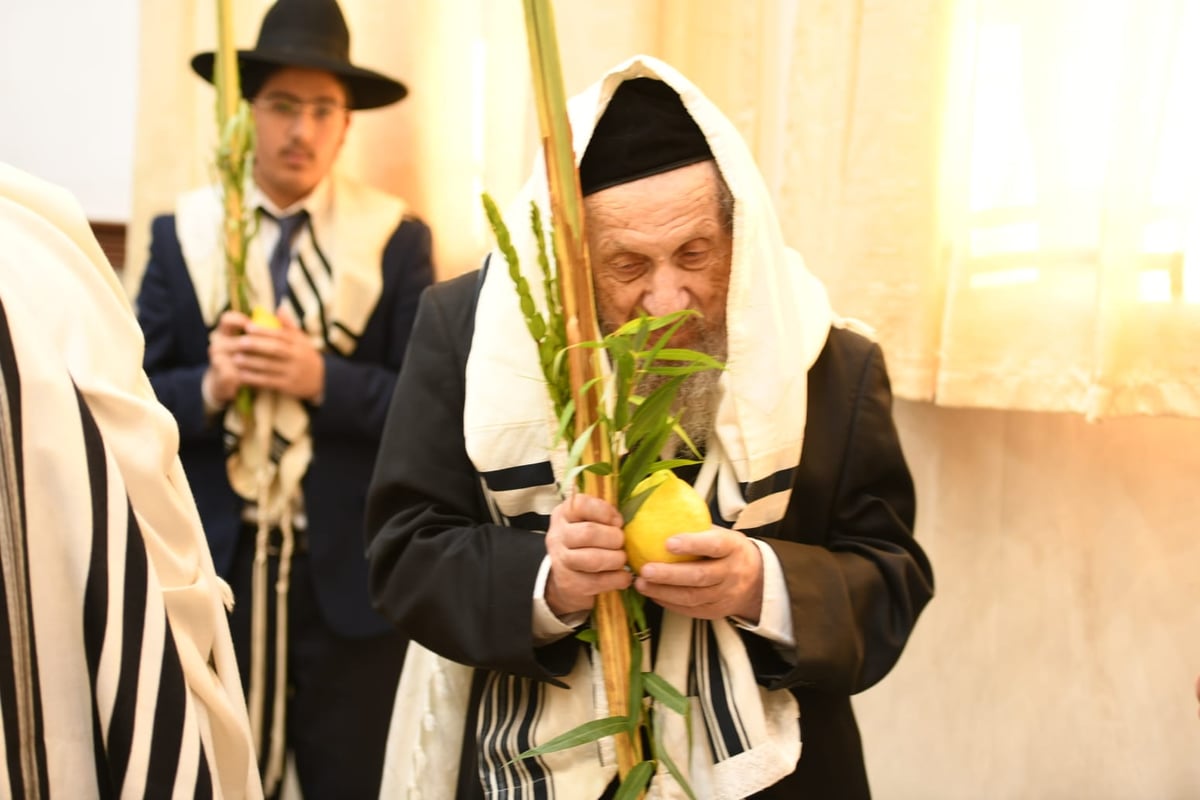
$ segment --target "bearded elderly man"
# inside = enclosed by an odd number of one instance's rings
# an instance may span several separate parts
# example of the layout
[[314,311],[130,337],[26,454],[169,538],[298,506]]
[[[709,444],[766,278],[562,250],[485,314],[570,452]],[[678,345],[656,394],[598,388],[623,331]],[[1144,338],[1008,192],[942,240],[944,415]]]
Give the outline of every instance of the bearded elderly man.
[[[889,382],[879,347],[832,313],[823,288],[784,244],[759,173],[733,126],[687,80],[663,63],[641,56],[619,67],[571,104],[599,318],[607,331],[643,312],[659,315],[690,308],[703,315],[675,342],[705,350],[727,362],[725,372],[704,374],[682,397],[683,419],[703,451],[703,465],[682,471],[714,509],[714,527],[668,540],[669,551],[702,557],[696,562],[647,564],[636,577],[626,568],[621,515],[609,502],[580,493],[561,501],[563,454],[551,447],[555,426],[511,279],[495,254],[492,268],[436,286],[425,293],[386,429],[368,501],[370,576],[374,602],[414,642],[396,698],[384,785],[390,797],[419,788],[423,796],[598,798],[613,795],[617,768],[609,742],[521,760],[514,756],[590,719],[607,716],[594,651],[575,635],[599,594],[632,586],[647,599],[653,669],[693,696],[692,733],[667,730],[665,745],[698,797],[868,797],[868,780],[849,696],[878,682],[895,664],[934,585],[929,562],[913,537],[914,490],[892,419]],[[531,285],[540,285],[529,235],[517,243]],[[546,193],[544,176],[535,173],[514,217]],[[673,777],[660,765],[650,792],[678,796]]]

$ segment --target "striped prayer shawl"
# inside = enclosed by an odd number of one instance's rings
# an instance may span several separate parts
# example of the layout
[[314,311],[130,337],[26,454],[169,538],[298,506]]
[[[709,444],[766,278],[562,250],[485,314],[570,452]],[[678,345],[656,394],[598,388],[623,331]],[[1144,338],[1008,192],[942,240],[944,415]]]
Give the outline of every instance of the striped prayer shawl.
[[0,328],[3,334],[0,441],[0,536],[3,651],[0,655],[0,742],[9,768],[0,786],[0,796],[120,797],[262,797],[226,614],[227,587],[217,578],[195,504],[178,457],[178,427],[158,401],[141,366],[144,342],[125,292],[99,246],[78,203],[67,192],[0,163]]
[[[163,602],[163,596],[122,480],[89,409],[75,389],[77,415],[40,426],[23,415],[21,372],[5,312],[0,302],[0,570],[5,637],[0,640],[0,708],[7,772],[0,780],[0,796],[23,798],[62,797],[212,797],[216,795],[210,764]],[[85,497],[83,506],[64,505],[55,516],[63,525],[30,527],[30,496],[53,502],[59,492]],[[83,484],[46,486],[54,465],[30,462],[76,459],[86,465]],[[72,562],[80,569],[66,571],[58,565]],[[67,515],[73,508],[90,513]]]

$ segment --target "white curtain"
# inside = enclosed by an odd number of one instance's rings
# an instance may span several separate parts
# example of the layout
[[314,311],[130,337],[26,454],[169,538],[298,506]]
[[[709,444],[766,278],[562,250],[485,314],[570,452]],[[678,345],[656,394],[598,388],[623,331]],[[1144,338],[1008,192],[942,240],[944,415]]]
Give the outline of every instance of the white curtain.
[[1081,412],[1091,417],[1132,413],[1200,416],[1200,356],[1192,345],[1200,336],[1200,158],[1200,115],[1196,92],[1200,66],[1200,5],[1188,0],[979,0],[963,3],[953,42],[947,109],[949,128],[942,162],[946,179],[943,203],[947,283],[938,366],[929,396],[944,404]]

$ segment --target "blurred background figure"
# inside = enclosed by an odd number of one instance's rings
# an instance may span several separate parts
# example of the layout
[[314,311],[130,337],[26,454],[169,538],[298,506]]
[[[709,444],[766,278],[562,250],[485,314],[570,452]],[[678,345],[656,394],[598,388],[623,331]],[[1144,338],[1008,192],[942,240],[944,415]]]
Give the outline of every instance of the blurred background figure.
[[[355,111],[383,107],[407,95],[403,83],[349,61],[349,30],[334,0],[280,0],[266,12],[255,47],[238,53],[242,90],[252,107],[258,137],[246,203],[257,211],[257,229],[246,259],[254,300],[268,312],[255,320],[228,310],[219,191],[210,186],[179,196],[174,213],[153,220],[150,256],[136,301],[147,343],[145,366],[158,397],[180,424],[183,463],[195,492],[217,569],[234,587],[233,637],[258,739],[267,794],[276,789],[285,751],[290,749],[305,798],[373,798],[377,793],[389,707],[407,645],[371,607],[367,597],[362,515],[365,493],[388,403],[406,347],[419,292],[433,280],[430,228],[409,214],[402,200],[339,174],[334,168]],[[255,392],[258,429],[270,425],[271,485],[265,489],[246,449],[255,446],[232,402],[246,388]],[[191,60],[194,71],[211,81],[215,54],[205,51]],[[255,577],[255,558],[268,561],[267,574]],[[281,561],[290,585],[276,592]]]

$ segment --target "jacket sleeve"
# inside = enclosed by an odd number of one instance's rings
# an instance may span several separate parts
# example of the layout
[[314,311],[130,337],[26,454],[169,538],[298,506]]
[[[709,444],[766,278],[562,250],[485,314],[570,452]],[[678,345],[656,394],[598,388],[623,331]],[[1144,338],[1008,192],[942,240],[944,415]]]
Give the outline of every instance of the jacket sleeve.
[[[836,330],[831,352],[826,353],[810,373],[809,418],[801,466],[780,538],[767,540],[779,556],[789,590],[795,646],[784,664],[777,659],[778,670],[759,669],[771,688],[804,688],[850,695],[879,681],[895,664],[923,607],[933,595],[933,577],[930,563],[913,536],[916,495],[892,416],[892,394],[880,348],[855,334]],[[759,655],[767,651],[760,643],[754,648]],[[772,660],[755,658],[756,666]]]
[[545,552],[543,534],[483,522],[489,519],[474,467],[466,454],[463,433],[464,369],[470,338],[474,274],[434,287],[424,295],[384,432],[366,507],[370,590],[375,607],[407,636],[434,651],[459,663],[546,680],[569,671],[579,643],[570,638],[545,648],[534,648],[532,628],[532,596],[536,575]]
[[177,422],[182,442],[206,438],[220,438],[220,425],[214,424],[205,411],[200,387],[203,376],[208,367],[206,332],[176,234],[174,217],[161,215],[152,221],[150,256],[137,298],[137,317],[145,338],[144,367],[158,400],[171,412]]
[[[323,354],[325,365],[325,386],[321,405],[309,407],[314,436],[330,435],[357,436],[376,440],[383,427],[401,363],[407,348],[421,292],[434,281],[431,231],[422,221],[407,217],[396,229],[385,248],[382,263],[384,282],[379,301],[357,350],[349,358],[330,352]],[[378,349],[366,346],[367,337],[379,337]],[[375,350],[369,357],[362,354],[365,350]]]

